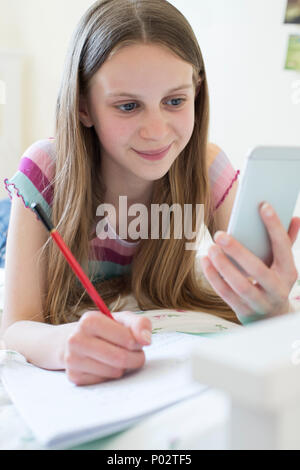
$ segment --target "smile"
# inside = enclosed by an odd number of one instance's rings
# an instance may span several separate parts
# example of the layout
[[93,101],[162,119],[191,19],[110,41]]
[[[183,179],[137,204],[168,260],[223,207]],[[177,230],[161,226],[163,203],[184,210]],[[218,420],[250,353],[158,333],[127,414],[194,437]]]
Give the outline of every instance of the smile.
[[168,152],[172,145],[171,143],[169,146],[158,150],[150,151],[138,151],[134,149],[133,149],[137,154],[146,159],[151,160],[159,160],[163,158]]

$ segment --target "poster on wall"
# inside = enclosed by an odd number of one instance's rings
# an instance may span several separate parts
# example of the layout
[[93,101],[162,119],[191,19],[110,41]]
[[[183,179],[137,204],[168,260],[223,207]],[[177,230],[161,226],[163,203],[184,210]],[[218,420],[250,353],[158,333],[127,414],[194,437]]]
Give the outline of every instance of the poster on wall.
[[300,35],[290,35],[289,37],[287,53],[285,67],[285,69],[290,70],[300,71]]
[[300,24],[300,0],[288,0],[287,5],[285,17],[285,23]]

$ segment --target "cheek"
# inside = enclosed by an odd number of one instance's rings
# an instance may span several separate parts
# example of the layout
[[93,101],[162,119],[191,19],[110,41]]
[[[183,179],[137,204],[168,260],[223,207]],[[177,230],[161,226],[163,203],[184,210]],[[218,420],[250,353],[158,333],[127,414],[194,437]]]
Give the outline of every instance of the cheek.
[[180,116],[176,124],[177,124],[177,132],[180,136],[182,140],[186,144],[188,143],[192,135],[194,129],[195,121],[195,115],[194,108],[186,108],[180,115]]
[[104,147],[112,148],[116,148],[120,146],[127,143],[131,135],[131,126],[123,121],[107,116],[103,121],[97,123],[95,127],[98,136],[100,141]]
[[[100,141],[104,147],[112,149],[113,148],[117,148],[127,144],[134,135],[139,127],[139,123],[134,119],[123,120],[106,113],[105,119],[95,119],[95,128]],[[195,117],[194,106],[187,107],[176,115],[175,112],[169,124],[172,126],[175,133],[180,139],[183,147],[188,143],[192,135],[194,127],[194,121]]]

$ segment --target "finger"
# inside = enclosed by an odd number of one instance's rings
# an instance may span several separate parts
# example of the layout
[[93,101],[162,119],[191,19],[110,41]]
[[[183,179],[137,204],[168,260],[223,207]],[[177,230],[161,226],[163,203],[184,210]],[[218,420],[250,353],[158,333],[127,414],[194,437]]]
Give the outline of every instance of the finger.
[[75,335],[69,342],[69,346],[72,350],[72,352],[82,356],[85,356],[94,360],[108,365],[112,367],[124,369],[136,369],[142,367],[145,362],[145,356],[143,351],[130,351],[129,349],[123,348],[94,336],[86,337],[85,335],[78,340]]
[[[237,261],[240,266],[254,279],[259,283],[268,294],[274,296],[274,292],[278,292],[281,291],[280,277],[276,275],[274,271],[270,269],[256,256],[235,239],[225,232],[220,231],[215,234],[214,239],[217,245],[221,247],[224,252],[232,258]],[[236,278],[238,274],[242,275],[236,267],[232,275]],[[247,288],[247,286],[244,282],[241,288]],[[232,262],[231,265],[233,267]]]
[[233,264],[218,245],[214,245],[209,248],[208,254],[211,261],[214,266],[234,292],[249,306],[256,312],[266,313],[269,307],[264,297],[263,292],[255,287]]
[[293,257],[291,249],[291,242],[287,232],[283,226],[278,216],[272,207],[269,204],[265,203],[260,206],[260,212],[264,223],[268,232],[271,242],[272,246],[273,258],[273,264],[277,266],[284,275],[284,273],[288,274],[293,266]]
[[80,327],[84,333],[90,336],[95,336],[100,339],[104,340],[127,349],[134,350],[138,349],[139,347],[130,329],[126,327],[117,321],[111,320],[110,318],[98,311],[90,311],[82,316],[80,323]]
[[124,369],[113,367],[95,360],[89,357],[83,357],[79,355],[72,354],[71,358],[66,358],[66,365],[68,369],[79,373],[83,373],[88,375],[92,375],[96,377],[103,377],[108,379],[115,378],[119,378],[124,374]]
[[71,370],[73,371],[66,371],[67,376],[69,380],[77,386],[95,385],[96,384],[102,383],[110,379],[91,374],[85,373]]
[[204,257],[199,259],[205,276],[213,288],[220,297],[231,307],[233,311],[238,312],[242,315],[248,315],[251,313],[250,309],[232,289],[227,283],[220,275],[213,265],[208,257]]
[[150,319],[146,317],[129,311],[123,312],[117,312],[113,313],[114,318],[119,322],[126,326],[130,328],[136,341],[144,345],[148,345],[151,343],[152,329],[152,324]]
[[300,218],[298,217],[294,217],[291,221],[288,231],[288,233],[290,240],[292,244],[293,245],[297,238],[300,227]]
[[203,265],[202,269],[205,270],[207,278],[218,295],[232,308],[241,324],[245,326],[247,324],[261,320],[264,316],[260,313],[254,313],[245,303],[241,301],[240,297],[235,294],[230,287],[222,278],[214,267],[210,261],[208,257],[202,258],[203,261]]

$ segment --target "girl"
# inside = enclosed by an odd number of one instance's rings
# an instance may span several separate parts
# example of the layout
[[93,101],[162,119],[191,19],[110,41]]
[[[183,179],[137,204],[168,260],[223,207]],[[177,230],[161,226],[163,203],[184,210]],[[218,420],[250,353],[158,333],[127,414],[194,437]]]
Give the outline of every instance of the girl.
[[[192,29],[181,13],[165,0],[103,0],[95,3],[82,18],[73,36],[67,58],[57,103],[55,139],[35,142],[25,153],[15,176],[5,182],[12,199],[12,211],[7,243],[5,308],[2,327],[6,346],[20,352],[32,363],[48,369],[65,369],[70,380],[79,385],[97,383],[122,376],[125,370],[142,367],[145,359],[142,347],[151,342],[151,322],[131,312],[116,312],[121,297],[132,291],[140,309],[179,308],[211,312],[238,323],[262,311],[267,316],[284,314],[290,310],[288,295],[297,277],[290,246],[297,236],[300,220],[294,219],[287,235],[274,212],[269,216],[270,207],[263,217],[273,243],[274,262],[270,269],[235,241],[219,230],[226,230],[237,186],[237,175],[224,153],[218,146],[207,143],[209,116],[208,88],[202,55]],[[186,239],[172,237],[176,225],[171,217],[171,238],[143,238],[139,240],[114,238],[119,229],[108,222],[104,229],[110,237],[103,240],[97,229],[102,217],[96,217],[98,206],[103,203],[112,204],[119,214],[119,196],[126,196],[128,204],[139,203],[149,208],[154,204],[204,204],[204,221],[216,243],[202,262],[206,282],[197,265],[195,251],[185,249]],[[114,314],[116,322],[98,313],[63,257],[29,206],[33,201],[40,202]],[[225,256],[224,252],[234,256],[257,282],[256,286],[239,273]]]

